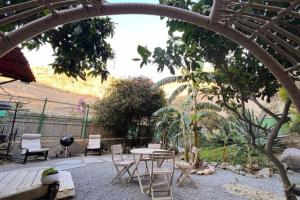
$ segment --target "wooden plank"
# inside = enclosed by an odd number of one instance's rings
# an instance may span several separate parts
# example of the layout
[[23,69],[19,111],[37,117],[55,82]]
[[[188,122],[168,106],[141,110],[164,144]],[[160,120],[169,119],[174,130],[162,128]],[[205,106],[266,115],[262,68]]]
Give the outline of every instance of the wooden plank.
[[70,172],[66,171],[61,171],[59,172],[60,176],[59,181],[60,183],[59,190],[57,194],[57,199],[63,199],[69,197],[73,197],[75,194],[75,189],[71,174]]
[[3,180],[2,182],[1,180],[0,191],[0,195],[2,195],[7,185],[17,176],[20,171],[21,170],[13,170],[15,171],[11,171]]
[[9,184],[7,184],[6,188],[4,190],[3,194],[7,194],[8,195],[17,193],[18,189],[18,187],[23,180],[24,182],[24,179],[29,172],[29,170],[27,169],[23,169],[25,170],[21,170],[13,180],[11,180]]
[[1,183],[4,179],[10,172],[1,172],[0,175],[0,186],[1,184]]
[[45,169],[41,169],[39,170],[38,170],[37,174],[31,186],[33,187],[38,185],[42,185],[41,180],[42,174],[44,170]]
[[36,177],[39,170],[30,170],[28,174],[26,176],[21,183],[18,188],[19,191],[20,189],[20,191],[30,187],[32,185],[35,178]]
[[39,199],[44,196],[47,195],[48,189],[48,185],[41,185],[40,187],[32,188],[28,189],[16,194],[7,196],[1,197],[1,200],[26,200]]

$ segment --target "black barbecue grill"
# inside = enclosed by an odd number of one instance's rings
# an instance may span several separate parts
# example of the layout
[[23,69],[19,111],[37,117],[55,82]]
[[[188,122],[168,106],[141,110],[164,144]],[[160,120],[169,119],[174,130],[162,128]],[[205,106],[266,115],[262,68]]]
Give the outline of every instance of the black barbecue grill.
[[71,146],[72,145],[74,141],[74,137],[73,137],[70,135],[66,135],[61,138],[60,139],[60,143],[64,149],[64,156],[66,157],[68,153],[68,149],[70,145]]

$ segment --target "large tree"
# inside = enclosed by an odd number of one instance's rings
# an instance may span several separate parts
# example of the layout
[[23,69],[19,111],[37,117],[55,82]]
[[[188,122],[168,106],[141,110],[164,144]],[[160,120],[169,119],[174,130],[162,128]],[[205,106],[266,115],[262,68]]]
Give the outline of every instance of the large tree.
[[[248,131],[245,137],[252,146],[265,155],[274,164],[278,171],[284,185],[287,199],[297,199],[293,193],[293,187],[290,182],[283,166],[274,155],[273,149],[273,145],[276,138],[282,125],[289,120],[288,113],[291,103],[289,98],[286,99],[284,108],[281,113],[274,113],[257,100],[270,102],[271,98],[278,92],[280,85],[273,75],[257,60],[245,49],[218,34],[190,24],[168,18],[167,23],[169,30],[169,38],[166,49],[159,48],[155,48],[153,53],[147,49],[139,46],[138,51],[142,58],[141,66],[150,62],[158,63],[158,70],[162,70],[167,66],[174,73],[174,67],[181,68],[183,67],[189,70],[193,70],[199,67],[196,62],[204,60],[211,63],[215,71],[208,76],[205,76],[206,81],[210,82],[212,87],[208,87],[202,90],[209,97],[216,95],[219,99],[218,103],[230,110],[237,116],[239,120],[243,121]],[[248,101],[252,101],[268,115],[274,118],[278,122],[273,126],[269,128],[260,126],[247,115],[246,104]],[[189,1],[165,0],[161,0],[162,3],[187,9],[206,15],[211,11],[212,0],[204,0],[197,2]],[[267,142],[262,145],[257,143],[256,136],[253,129],[259,129],[264,133],[267,138]]]
[[[54,53],[53,55],[55,59],[51,65],[54,69],[55,73],[63,73],[71,77],[85,79],[86,75],[101,76],[102,79],[106,79],[108,74],[106,62],[114,57],[113,51],[110,44],[105,40],[113,36],[114,30],[114,24],[109,17],[98,17],[96,18],[88,19],[72,23],[57,27],[54,29],[37,36],[23,43],[22,46],[32,50],[37,50],[42,46],[49,43]],[[26,23],[24,20],[20,20],[15,23],[11,23],[0,27],[0,32],[5,32],[10,31]],[[27,0],[2,0],[0,3],[0,7],[4,7],[23,2]],[[31,17],[30,19],[36,19],[42,15],[44,15],[39,13]],[[4,17],[0,15],[0,19]]]
[[165,105],[164,95],[162,91],[157,89],[151,89],[154,84],[150,79],[143,77],[135,77],[137,78],[121,79],[113,81],[106,91],[104,97],[96,102],[94,106],[95,114],[95,121],[100,124],[105,125],[111,126],[114,130],[122,136],[128,136],[128,134],[133,134],[133,136],[138,136],[138,126],[142,124],[149,125],[152,114],[158,109]]

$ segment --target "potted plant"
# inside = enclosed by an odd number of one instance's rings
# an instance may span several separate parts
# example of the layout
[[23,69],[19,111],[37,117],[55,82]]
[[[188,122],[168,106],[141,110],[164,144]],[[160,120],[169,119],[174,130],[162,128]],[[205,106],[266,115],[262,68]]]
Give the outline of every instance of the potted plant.
[[51,167],[52,168],[49,168],[43,171],[41,180],[42,184],[51,184],[55,182],[59,179],[59,173],[55,168]]

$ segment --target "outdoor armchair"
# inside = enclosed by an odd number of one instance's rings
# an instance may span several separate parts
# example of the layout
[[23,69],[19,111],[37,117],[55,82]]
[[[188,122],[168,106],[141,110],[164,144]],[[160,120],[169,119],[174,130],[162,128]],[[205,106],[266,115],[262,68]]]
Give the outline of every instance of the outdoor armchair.
[[41,135],[39,134],[23,134],[22,137],[21,144],[22,152],[21,154],[25,156],[23,162],[24,165],[27,161],[28,156],[44,156],[45,160],[47,159],[49,149],[45,148],[41,148],[41,143],[40,138],[41,140]]
[[88,144],[88,145],[85,150],[85,156],[87,156],[88,151],[98,152],[100,156],[101,152],[101,135],[89,135]]

